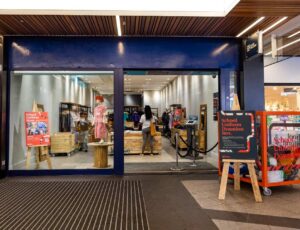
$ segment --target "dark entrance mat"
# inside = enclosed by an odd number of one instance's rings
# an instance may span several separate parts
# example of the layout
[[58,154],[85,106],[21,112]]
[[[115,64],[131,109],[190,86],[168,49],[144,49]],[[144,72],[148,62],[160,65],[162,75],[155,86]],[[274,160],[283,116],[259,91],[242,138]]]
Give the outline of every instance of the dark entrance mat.
[[0,205],[1,209],[0,216],[0,229],[102,229],[135,229],[148,230],[149,226],[141,183],[137,180],[122,180],[58,181],[10,181],[4,180],[0,185]]
[[[177,165],[173,162],[164,162],[154,163],[150,162],[152,163],[125,163],[125,172],[127,173],[142,172],[171,172],[170,168],[175,166]],[[190,162],[183,162],[179,163],[179,166],[185,170],[183,171],[188,171],[209,170],[217,170],[217,168],[210,164],[206,162],[197,162],[197,167],[191,166],[192,162],[193,161]]]

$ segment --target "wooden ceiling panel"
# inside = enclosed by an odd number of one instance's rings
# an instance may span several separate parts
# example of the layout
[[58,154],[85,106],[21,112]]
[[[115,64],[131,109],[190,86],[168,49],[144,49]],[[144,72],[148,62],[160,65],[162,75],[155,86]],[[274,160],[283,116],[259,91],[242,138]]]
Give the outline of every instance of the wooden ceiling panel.
[[[235,36],[245,28],[257,19],[257,17],[209,17],[211,18],[204,17],[180,17],[136,16],[121,16],[122,31],[124,35],[131,36]],[[265,28],[273,23],[279,19],[278,17],[269,17],[250,31],[251,33],[256,31],[256,30]]]
[[113,36],[116,34],[116,24],[114,16],[77,16],[55,15],[0,15],[0,30],[1,34],[8,35],[90,35]]
[[240,0],[240,1],[229,14],[231,16],[269,16],[273,17],[280,16],[295,16],[299,14],[300,12],[300,0]]

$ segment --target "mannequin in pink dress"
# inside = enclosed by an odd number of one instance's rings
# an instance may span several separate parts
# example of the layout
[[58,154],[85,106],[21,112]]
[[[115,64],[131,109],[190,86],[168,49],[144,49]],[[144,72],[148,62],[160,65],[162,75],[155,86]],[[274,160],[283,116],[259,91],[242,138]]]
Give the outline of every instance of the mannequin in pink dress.
[[94,116],[95,134],[95,138],[100,139],[100,143],[103,143],[107,138],[107,126],[106,128],[107,119],[106,117],[107,109],[103,102],[104,101],[103,96],[97,96],[96,100],[97,104],[97,105],[94,109]]

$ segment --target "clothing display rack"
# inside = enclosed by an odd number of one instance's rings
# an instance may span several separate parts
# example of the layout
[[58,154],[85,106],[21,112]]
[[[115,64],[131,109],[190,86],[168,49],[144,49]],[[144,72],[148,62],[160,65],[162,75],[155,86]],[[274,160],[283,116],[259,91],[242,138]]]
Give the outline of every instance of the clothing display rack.
[[65,102],[61,102],[60,104],[59,111],[59,132],[71,132],[73,127],[76,127],[75,122],[79,121],[80,117],[80,113],[83,112],[88,114],[91,113],[91,107],[74,103]]
[[134,112],[135,111],[140,111],[140,106],[136,105],[137,106],[124,106],[124,112],[128,112],[130,114]]

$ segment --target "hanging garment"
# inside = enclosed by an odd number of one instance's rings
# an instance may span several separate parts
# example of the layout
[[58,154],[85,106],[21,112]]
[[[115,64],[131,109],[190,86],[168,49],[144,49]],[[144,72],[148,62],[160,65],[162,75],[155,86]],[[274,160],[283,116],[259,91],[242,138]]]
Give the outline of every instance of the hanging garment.
[[107,120],[105,116],[106,114],[106,106],[102,105],[98,105],[94,110],[94,115],[95,133],[95,138],[99,139],[103,139],[106,138],[107,134],[107,131],[106,124],[105,124]]

